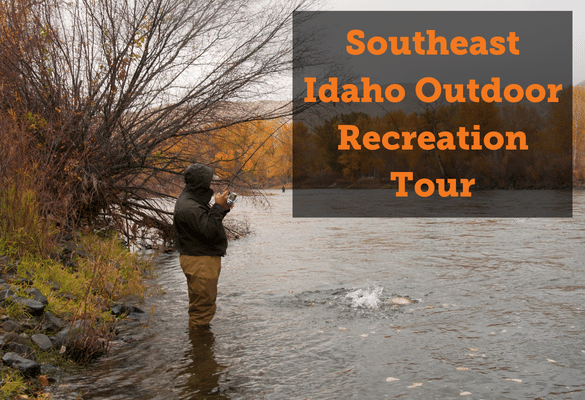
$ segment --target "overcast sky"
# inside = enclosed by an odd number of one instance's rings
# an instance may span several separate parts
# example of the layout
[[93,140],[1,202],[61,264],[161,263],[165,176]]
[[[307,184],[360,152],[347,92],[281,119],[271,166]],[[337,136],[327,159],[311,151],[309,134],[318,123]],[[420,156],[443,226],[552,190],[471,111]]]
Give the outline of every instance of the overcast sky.
[[384,0],[324,0],[321,10],[377,10],[381,11],[408,10],[431,11],[435,10],[456,11],[466,10],[473,11],[490,10],[505,11],[509,10],[522,11],[540,10],[545,11],[573,11],[573,81],[575,85],[585,80],[585,0],[535,0],[531,1],[509,0],[474,1],[464,0],[425,0],[421,1],[413,0],[406,1]]

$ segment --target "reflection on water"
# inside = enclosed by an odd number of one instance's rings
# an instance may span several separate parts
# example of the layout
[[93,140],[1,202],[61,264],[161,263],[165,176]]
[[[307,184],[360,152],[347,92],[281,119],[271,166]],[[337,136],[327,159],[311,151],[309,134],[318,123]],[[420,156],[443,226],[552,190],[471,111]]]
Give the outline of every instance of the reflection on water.
[[110,353],[79,373],[67,376],[50,389],[58,399],[125,399],[373,399],[396,398],[421,399],[452,399],[464,396],[480,399],[580,399],[584,397],[585,343],[585,192],[575,192],[574,218],[550,219],[400,219],[291,219],[291,192],[274,191],[270,208],[257,208],[243,198],[230,216],[247,217],[254,234],[230,243],[220,278],[217,313],[209,332],[190,336],[187,327],[187,287],[176,254],[160,256],[156,282],[166,293],[145,299],[144,309],[156,309],[151,317],[138,315],[121,326],[121,338]]
[[214,351],[214,343],[215,339],[213,334],[210,330],[204,329],[195,329],[189,332],[189,346],[185,354],[186,365],[179,370],[175,377],[175,386],[178,390],[178,397],[186,399],[203,399],[207,398],[220,399],[225,399],[229,398],[221,394],[219,384],[219,379],[221,372],[226,368],[219,365],[215,358]]

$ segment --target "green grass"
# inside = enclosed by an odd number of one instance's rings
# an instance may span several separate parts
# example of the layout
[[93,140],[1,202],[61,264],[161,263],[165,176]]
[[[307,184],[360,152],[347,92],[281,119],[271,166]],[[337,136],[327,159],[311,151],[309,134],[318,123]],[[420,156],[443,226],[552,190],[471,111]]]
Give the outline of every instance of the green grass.
[[[45,310],[66,321],[89,320],[93,323],[91,328],[84,332],[84,341],[95,342],[108,334],[110,323],[116,319],[108,310],[113,302],[130,297],[135,301],[144,298],[146,291],[144,278],[150,276],[151,271],[149,262],[123,247],[115,233],[104,235],[77,232],[73,235],[77,245],[87,256],[74,259],[77,267],[71,268],[49,257],[50,252],[60,252],[59,244],[54,242],[59,230],[39,216],[39,209],[34,191],[24,186],[6,185],[0,188],[0,254],[19,260],[16,276],[32,280],[34,285],[47,299],[49,303]],[[42,386],[38,379],[24,377],[20,372],[0,366],[0,399],[45,399],[50,397],[42,392]],[[59,354],[59,349],[42,352],[31,344],[38,361],[70,369],[90,360],[93,354],[89,349],[85,355],[83,345],[69,346],[67,354]],[[21,323],[28,322],[33,328],[24,331],[30,336],[40,331],[35,318],[31,317],[21,305],[7,302],[0,305],[0,315],[7,315]],[[20,297],[34,298],[24,291],[29,287],[24,282],[9,282]],[[72,294],[72,299],[63,298],[63,294]],[[56,284],[59,288],[54,290]]]
[[42,392],[42,385],[40,380],[36,379],[30,379],[24,376],[18,371],[2,366],[0,366],[0,400],[13,400],[28,399],[32,400],[51,399],[50,395]]
[[34,190],[29,187],[25,184],[19,187],[15,184],[10,184],[4,187],[0,187],[0,252],[13,256],[20,256],[27,253],[31,253],[46,254],[47,250],[51,247],[51,237],[56,231],[49,222],[39,216],[37,199]]

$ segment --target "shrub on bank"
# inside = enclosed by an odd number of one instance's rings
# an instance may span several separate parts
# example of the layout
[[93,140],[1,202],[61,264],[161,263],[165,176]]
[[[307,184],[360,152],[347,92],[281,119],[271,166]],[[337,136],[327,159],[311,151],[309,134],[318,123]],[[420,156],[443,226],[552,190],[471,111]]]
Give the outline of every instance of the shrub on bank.
[[[34,189],[5,183],[0,188],[0,357],[3,361],[0,368],[0,398],[46,398],[41,389],[50,381],[51,366],[86,362],[106,352],[109,340],[114,334],[114,322],[119,313],[112,311],[116,301],[133,296],[135,300],[143,297],[146,289],[142,279],[148,271],[148,263],[137,255],[129,252],[120,242],[116,234],[98,234],[90,232],[70,232],[59,229],[39,216]],[[34,366],[27,370],[29,364]]]

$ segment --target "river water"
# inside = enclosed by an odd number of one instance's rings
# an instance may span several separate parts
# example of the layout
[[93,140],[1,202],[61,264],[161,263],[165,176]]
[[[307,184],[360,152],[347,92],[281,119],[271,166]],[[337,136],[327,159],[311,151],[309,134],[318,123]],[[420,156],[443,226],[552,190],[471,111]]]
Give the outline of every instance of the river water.
[[[574,192],[574,218],[558,219],[292,219],[291,191],[270,193],[270,208],[256,206],[246,199],[239,201],[230,216],[248,219],[253,234],[230,242],[220,277],[217,314],[208,333],[188,334],[186,282],[174,253],[157,258],[158,277],[150,283],[160,291],[140,305],[147,313],[128,319],[110,353],[78,373],[67,375],[50,388],[55,399],[450,399],[585,399],[585,191]],[[393,304],[395,296],[412,300],[412,304]]]

